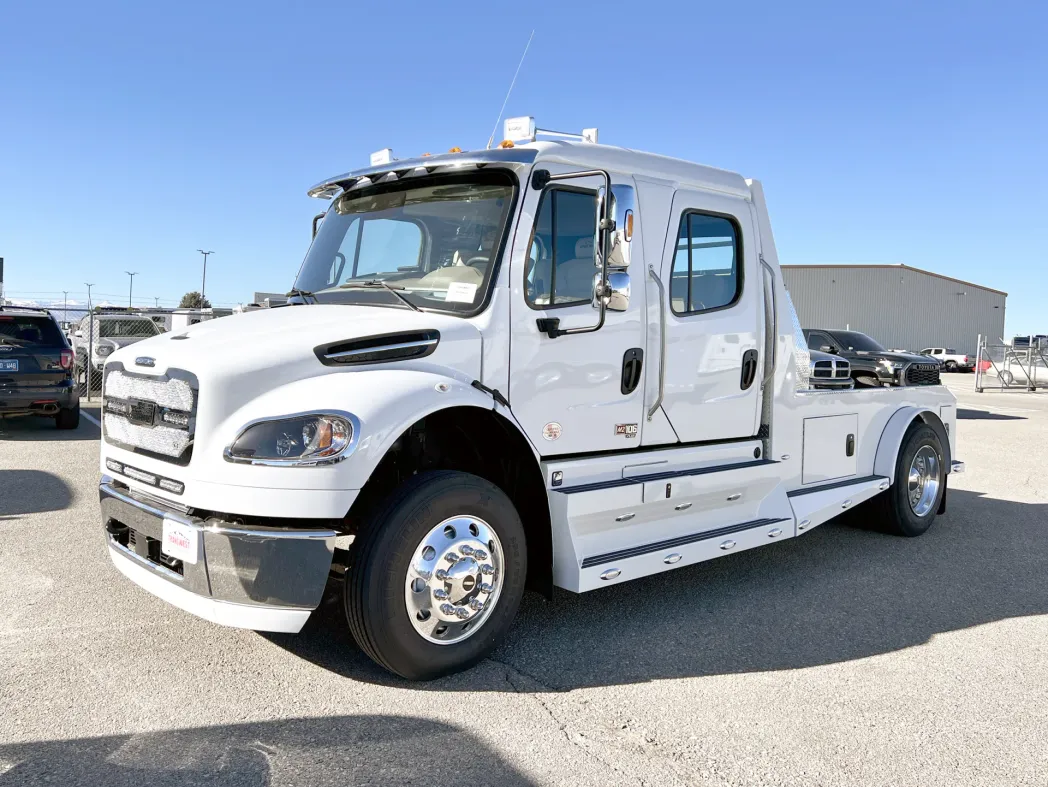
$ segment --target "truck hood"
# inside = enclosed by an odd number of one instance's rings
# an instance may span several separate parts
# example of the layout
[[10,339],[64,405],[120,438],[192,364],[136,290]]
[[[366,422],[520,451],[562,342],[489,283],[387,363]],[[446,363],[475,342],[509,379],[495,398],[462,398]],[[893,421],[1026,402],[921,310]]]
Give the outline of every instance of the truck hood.
[[875,352],[863,351],[854,351],[854,355],[870,359],[875,362],[878,360],[883,359],[894,362],[905,363],[938,363],[937,359],[927,356],[917,354],[882,351]]
[[208,400],[208,410],[217,415],[243,404],[244,400],[294,381],[321,375],[364,371],[374,367],[364,364],[345,367],[322,365],[314,350],[355,339],[422,330],[438,330],[440,341],[432,354],[422,359],[378,364],[379,369],[403,365],[423,365],[427,368],[443,367],[448,373],[473,380],[480,378],[481,334],[468,320],[443,314],[371,306],[316,304],[280,307],[213,319],[182,330],[142,340],[111,354],[107,366],[119,362],[126,370],[143,375],[164,375],[171,369],[184,370],[196,377],[201,401]]

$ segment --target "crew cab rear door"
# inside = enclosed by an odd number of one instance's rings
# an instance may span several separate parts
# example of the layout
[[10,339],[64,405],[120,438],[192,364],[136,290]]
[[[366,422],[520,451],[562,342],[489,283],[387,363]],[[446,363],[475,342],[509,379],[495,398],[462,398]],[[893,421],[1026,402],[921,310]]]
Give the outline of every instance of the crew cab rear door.
[[680,189],[674,195],[660,274],[665,289],[666,349],[663,408],[680,442],[714,441],[756,436],[760,426],[762,351],[761,284],[754,231],[748,202],[741,198],[717,192]]

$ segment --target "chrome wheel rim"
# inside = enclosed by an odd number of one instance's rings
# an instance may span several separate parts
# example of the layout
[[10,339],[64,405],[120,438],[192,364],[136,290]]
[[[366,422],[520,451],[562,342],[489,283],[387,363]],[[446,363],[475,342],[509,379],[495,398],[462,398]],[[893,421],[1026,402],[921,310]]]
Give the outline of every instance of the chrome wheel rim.
[[930,445],[924,445],[917,451],[911,463],[908,476],[907,485],[908,500],[912,511],[919,517],[923,517],[929,513],[934,505],[937,498],[940,484],[940,461],[937,453]]
[[417,633],[426,640],[438,644],[453,644],[470,637],[483,626],[498,601],[504,578],[504,558],[499,538],[488,523],[481,519],[463,514],[446,519],[431,529],[418,545],[409,564],[405,580],[405,599],[408,618]]

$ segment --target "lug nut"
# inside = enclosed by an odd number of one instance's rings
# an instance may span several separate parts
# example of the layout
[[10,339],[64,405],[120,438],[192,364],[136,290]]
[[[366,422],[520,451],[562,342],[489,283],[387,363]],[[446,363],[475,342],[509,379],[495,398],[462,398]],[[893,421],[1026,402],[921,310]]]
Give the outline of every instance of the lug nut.
[[442,589],[437,589],[432,592],[435,599],[441,600],[445,600],[449,598],[449,594],[446,590]]
[[442,580],[447,580],[448,576],[447,572],[443,569],[436,570],[436,575],[437,579]]
[[490,564],[485,564],[481,566],[481,573],[488,575],[492,575],[495,571],[494,567]]
[[453,552],[448,552],[444,557],[445,560],[450,563],[454,563],[457,562],[459,558],[457,554]]
[[486,551],[482,549],[476,549],[473,553],[473,557],[478,560],[483,560],[487,559],[488,555]]
[[455,613],[458,618],[462,620],[469,618],[471,613],[466,608],[462,607],[455,608]]
[[440,606],[441,613],[447,616],[456,616],[456,608],[449,603],[445,603]]
[[460,553],[465,556],[469,556],[474,554],[474,550],[471,546],[467,545],[462,545],[459,549]]
[[469,601],[469,607],[475,611],[481,611],[484,607],[484,603],[475,598]]
[[482,583],[479,587],[480,592],[487,594],[491,593],[493,589],[493,585],[486,583]]

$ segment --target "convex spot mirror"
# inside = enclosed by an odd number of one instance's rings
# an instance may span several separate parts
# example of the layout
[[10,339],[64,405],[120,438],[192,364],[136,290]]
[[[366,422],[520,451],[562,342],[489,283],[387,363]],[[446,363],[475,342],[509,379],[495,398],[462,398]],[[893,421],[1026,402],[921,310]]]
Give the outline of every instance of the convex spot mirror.
[[[631,244],[633,236],[635,199],[635,192],[632,186],[621,184],[612,184],[611,210],[609,212],[615,223],[615,228],[609,239],[608,268],[628,268],[631,263]],[[601,204],[605,197],[605,188],[598,190],[598,207],[597,216],[601,215]],[[600,268],[601,262],[599,255],[595,259],[596,266]],[[601,248],[598,242],[597,249]]]
[[[608,274],[608,287],[603,299],[607,309],[611,311],[626,311],[629,305],[630,293],[630,275],[623,271],[615,271]],[[594,275],[593,287],[594,293],[592,304],[596,309],[600,306],[597,294],[600,284],[600,273]]]

